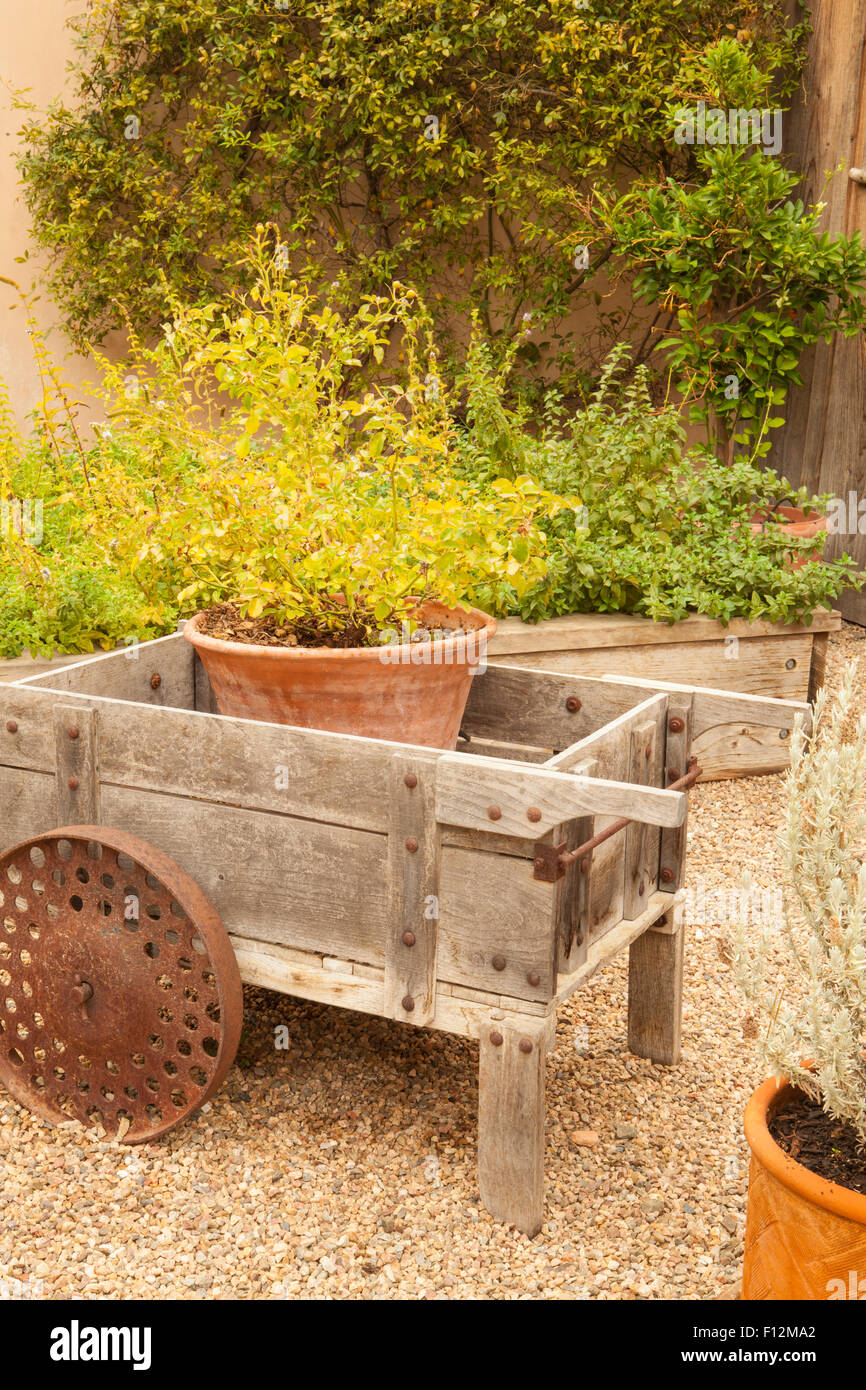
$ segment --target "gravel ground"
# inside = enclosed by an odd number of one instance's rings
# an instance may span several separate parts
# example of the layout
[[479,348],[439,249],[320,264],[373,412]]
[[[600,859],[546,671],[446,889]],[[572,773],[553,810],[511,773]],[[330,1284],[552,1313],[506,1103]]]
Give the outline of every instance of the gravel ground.
[[[774,889],[774,836],[781,810],[779,777],[702,785],[692,793],[687,884],[707,898],[688,934],[682,1064],[670,1070],[631,1056],[626,1049],[626,959],[621,957],[560,1011],[556,1045],[548,1065],[547,1222],[534,1241],[494,1223],[478,1202],[475,1177],[477,1048],[466,1040],[248,989],[247,1020],[237,1063],[219,1096],[197,1117],[159,1144],[128,1148],[72,1124],[51,1130],[0,1093],[0,1296],[59,1298],[493,1298],[714,1299],[737,1296],[749,1161],[740,1118],[747,1096],[760,1078],[742,1031],[742,1009],[721,949],[717,892],[738,890],[741,867],[748,866],[759,886]],[[829,681],[835,685],[845,657],[860,656],[863,631],[850,627],[831,641]],[[288,1027],[290,1050],[274,1050],[274,1028]]]

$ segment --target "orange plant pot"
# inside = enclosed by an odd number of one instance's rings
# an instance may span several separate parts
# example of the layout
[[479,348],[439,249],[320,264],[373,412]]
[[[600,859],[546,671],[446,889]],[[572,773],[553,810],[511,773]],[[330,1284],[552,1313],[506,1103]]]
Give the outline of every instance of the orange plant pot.
[[220,712],[226,715],[439,748],[454,748],[474,675],[486,656],[487,641],[496,629],[495,619],[477,609],[451,609],[429,601],[421,605],[417,615],[426,626],[453,628],[451,637],[414,643],[397,642],[383,647],[338,649],[271,647],[216,639],[200,631],[200,613],[186,624],[184,634],[197,651],[207,671]]
[[[751,519],[751,531],[754,536],[764,530],[768,521],[777,520],[781,531],[798,539],[810,539],[822,531],[827,532],[827,516],[813,511],[806,515],[803,509],[784,506],[780,506],[769,512],[756,512]],[[793,569],[803,567],[807,562],[806,557],[792,553],[788,556],[787,566]]]
[[770,1077],[752,1095],[745,1112],[745,1131],[751,1152],[742,1295],[747,1300],[819,1301],[866,1297],[866,1196],[820,1177],[785,1154],[769,1133],[768,1120],[795,1092],[795,1088]]

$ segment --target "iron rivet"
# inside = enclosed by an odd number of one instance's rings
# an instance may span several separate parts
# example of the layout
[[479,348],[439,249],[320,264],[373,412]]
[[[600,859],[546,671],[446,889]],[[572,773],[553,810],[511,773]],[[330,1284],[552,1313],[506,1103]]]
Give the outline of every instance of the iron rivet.
[[670,883],[674,881],[674,871],[669,868],[662,868],[660,875],[661,881],[665,883]]
[[407,1012],[412,1012],[415,1006],[413,997],[407,994],[402,1001],[402,1007]]
[[408,947],[414,946],[416,939],[415,934],[410,931],[403,932],[402,940],[403,944]]
[[535,823],[539,822],[542,817],[542,813],[537,807],[530,807],[527,813],[527,817],[530,822]]
[[520,1051],[525,1054],[530,1054],[533,1050],[533,1043],[528,1039],[524,1038],[520,1040],[519,1047]]
[[412,789],[417,786],[417,776],[413,773],[408,773],[404,775],[404,783],[408,788]]
[[570,712],[574,713],[579,711],[581,708],[581,700],[575,696],[571,696],[566,699],[566,709]]
[[497,1047],[501,1046],[504,1040],[502,1034],[498,1031],[495,1030],[490,1033],[489,1038],[490,1043],[494,1046]]
[[544,859],[539,857],[534,860],[534,868],[536,872],[543,872],[547,866]]
[[419,845],[418,840],[414,837],[410,837],[406,839],[405,844],[406,849],[411,853],[417,852]]
[[488,818],[493,821],[497,821],[501,818],[502,814],[501,808],[495,805],[488,806],[487,812]]
[[499,971],[503,971],[506,967],[507,962],[504,956],[497,954],[492,959],[492,965],[495,970]]
[[537,987],[540,983],[540,977],[539,973],[535,971],[528,972],[527,980],[531,987]]
[[7,731],[11,734],[15,734],[18,730],[18,726],[17,722],[13,720],[9,720],[6,724]]
[[67,786],[68,785],[69,789],[74,791],[79,788],[79,780],[75,777],[69,777]]
[[784,740],[788,739],[790,730],[786,729],[781,729],[779,732],[780,739]]
[[675,781],[679,780],[680,776],[680,771],[676,768],[670,768],[667,770],[667,774],[670,781]]
[[79,728],[76,726],[69,726],[67,732],[70,739],[74,740],[78,739],[79,735]]
[[152,689],[155,690],[159,689],[161,685],[161,675],[158,673],[154,673],[151,678],[150,684]]
[[682,718],[676,716],[671,718],[668,725],[670,732],[675,733],[681,733],[684,729],[684,722]]
[[790,670],[796,668],[796,660],[790,657],[786,662],[786,669]]

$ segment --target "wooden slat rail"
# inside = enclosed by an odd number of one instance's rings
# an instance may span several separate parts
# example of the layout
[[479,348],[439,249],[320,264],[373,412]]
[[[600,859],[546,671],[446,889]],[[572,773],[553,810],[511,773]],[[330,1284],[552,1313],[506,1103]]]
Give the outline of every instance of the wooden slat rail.
[[537,840],[560,822],[584,815],[625,816],[654,825],[673,827],[681,824],[687,811],[684,794],[650,787],[634,787],[628,783],[548,771],[545,766],[531,766],[481,758],[471,759],[447,754],[439,759],[437,771],[437,819],[444,824],[463,826],[479,830],[495,829],[503,833]]

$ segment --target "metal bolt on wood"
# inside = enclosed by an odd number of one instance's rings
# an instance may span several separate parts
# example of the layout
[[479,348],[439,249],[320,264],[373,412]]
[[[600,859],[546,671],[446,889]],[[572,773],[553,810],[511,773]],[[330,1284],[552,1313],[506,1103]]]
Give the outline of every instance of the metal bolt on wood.
[[413,997],[407,994],[402,1000],[402,1007],[407,1012],[412,1012],[415,1007],[415,1002]]
[[413,789],[418,785],[418,779],[416,775],[412,773],[407,773],[404,777],[404,783],[408,788]]
[[530,807],[527,812],[527,817],[530,822],[535,823],[539,822],[542,817],[542,812],[537,807]]
[[507,963],[505,957],[500,954],[496,954],[492,959],[492,965],[494,969],[501,972],[505,969]]
[[9,720],[6,724],[7,731],[11,734],[15,734],[18,730],[18,726],[17,722],[13,720]]
[[519,1048],[521,1052],[528,1055],[533,1051],[533,1045],[532,1041],[526,1038],[520,1039]]
[[682,718],[678,716],[674,716],[669,720],[668,727],[670,732],[675,733],[681,733],[684,729],[684,722]]
[[572,713],[579,712],[582,706],[582,701],[577,697],[571,696],[566,699],[566,709]]
[[528,983],[533,987],[537,987],[540,983],[540,977],[539,973],[535,971],[530,971],[527,976]]
[[405,931],[402,936],[402,942],[407,947],[413,947],[417,941],[414,933],[410,931]]
[[152,689],[156,690],[160,688],[162,681],[161,675],[158,673],[154,673],[151,678],[150,684]]
[[673,870],[667,867],[660,870],[660,880],[665,883],[670,883],[674,881],[675,875]]
[[501,807],[494,805],[488,806],[487,815],[490,820],[495,821],[499,820],[502,815]]
[[417,838],[413,837],[408,837],[405,842],[405,846],[408,852],[413,853],[417,852],[419,845]]
[[67,782],[67,785],[70,790],[75,791],[79,789],[79,779],[75,777],[70,777]]
[[489,1041],[493,1046],[498,1047],[502,1045],[504,1040],[503,1034],[495,1029],[489,1036]]
[[78,740],[80,732],[78,726],[72,725],[74,726],[69,726],[67,730],[68,736],[71,740]]

